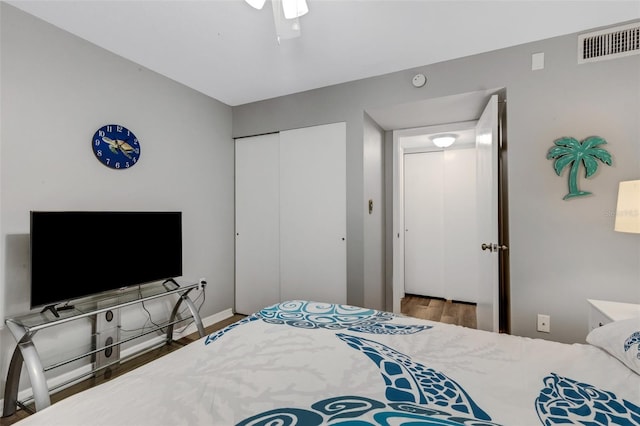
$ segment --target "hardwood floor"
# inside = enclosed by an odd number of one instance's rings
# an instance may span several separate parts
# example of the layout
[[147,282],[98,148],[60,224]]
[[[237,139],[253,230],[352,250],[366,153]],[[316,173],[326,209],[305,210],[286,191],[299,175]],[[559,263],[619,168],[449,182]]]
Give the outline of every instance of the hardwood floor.
[[454,302],[445,300],[413,295],[406,295],[401,301],[401,312],[406,315],[418,318],[441,322],[463,326],[471,328],[477,328],[476,310],[476,306],[472,304]]
[[[128,361],[123,363],[116,369],[111,370],[110,374],[103,374],[83,381],[52,395],[51,402],[54,403],[72,395],[100,384],[119,376],[169,353],[197,340],[200,338],[197,332],[154,350],[150,351]],[[237,314],[236,315],[205,328],[205,334],[210,334],[231,324],[245,317],[246,316]],[[13,416],[0,418],[0,426],[9,426],[30,415],[27,411],[20,409]]]

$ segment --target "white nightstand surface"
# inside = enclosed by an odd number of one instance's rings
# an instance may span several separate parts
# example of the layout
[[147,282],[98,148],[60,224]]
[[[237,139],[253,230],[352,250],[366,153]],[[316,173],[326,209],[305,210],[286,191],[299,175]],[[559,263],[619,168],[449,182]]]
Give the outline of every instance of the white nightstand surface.
[[598,300],[588,299],[588,302],[595,308],[607,317],[613,321],[622,320],[635,317],[640,317],[640,304],[627,303]]

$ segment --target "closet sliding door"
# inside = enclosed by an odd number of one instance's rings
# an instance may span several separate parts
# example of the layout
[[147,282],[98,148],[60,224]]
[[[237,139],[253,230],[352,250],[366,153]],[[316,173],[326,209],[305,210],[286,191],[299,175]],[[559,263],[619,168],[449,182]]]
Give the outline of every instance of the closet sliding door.
[[477,242],[478,228],[476,219],[476,150],[466,147],[454,148],[443,151],[404,154],[404,203],[405,245],[404,249],[405,271],[405,293],[475,303],[478,299],[478,281]]
[[235,219],[236,223],[235,270],[235,297],[236,312],[248,315],[264,307],[280,302],[279,241],[280,214],[279,187],[279,134],[269,134],[260,136],[237,139],[235,143]]
[[443,151],[435,152],[404,154],[404,163],[405,263],[405,293],[409,294],[444,298],[446,292],[444,270],[444,246],[446,242],[444,232],[444,170]]
[[346,123],[335,123],[280,132],[280,224],[280,291],[282,300],[301,299],[346,304]]
[[346,304],[346,123],[332,124],[285,131],[276,134],[236,139],[236,312],[249,315],[265,306],[287,300],[297,299]]

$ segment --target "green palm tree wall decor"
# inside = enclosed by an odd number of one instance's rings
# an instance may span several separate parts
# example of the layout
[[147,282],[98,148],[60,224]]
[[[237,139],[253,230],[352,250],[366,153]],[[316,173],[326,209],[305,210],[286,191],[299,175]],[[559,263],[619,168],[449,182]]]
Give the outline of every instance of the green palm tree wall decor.
[[574,138],[570,137],[563,137],[554,141],[555,146],[550,149],[547,155],[547,159],[555,159],[554,166],[554,170],[559,177],[563,169],[571,164],[568,178],[569,192],[562,198],[565,200],[575,197],[583,196],[591,194],[590,192],[582,191],[578,189],[578,172],[581,164],[583,164],[585,169],[585,177],[588,178],[596,172],[598,167],[598,160],[610,166],[612,163],[611,155],[604,149],[598,146],[608,143],[603,138],[596,136],[591,136],[580,142]]

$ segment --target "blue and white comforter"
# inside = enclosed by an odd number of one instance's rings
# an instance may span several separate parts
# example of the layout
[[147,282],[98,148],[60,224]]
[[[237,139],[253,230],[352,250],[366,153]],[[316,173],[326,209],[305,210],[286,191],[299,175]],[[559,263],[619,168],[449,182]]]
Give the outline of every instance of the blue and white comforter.
[[588,345],[573,345],[485,332],[451,325],[431,322],[358,307],[301,301],[292,301],[269,307],[197,342],[114,380],[58,403],[24,420],[20,425],[226,425],[502,425],[524,426],[562,424],[601,425],[640,425],[640,377],[601,349]]

